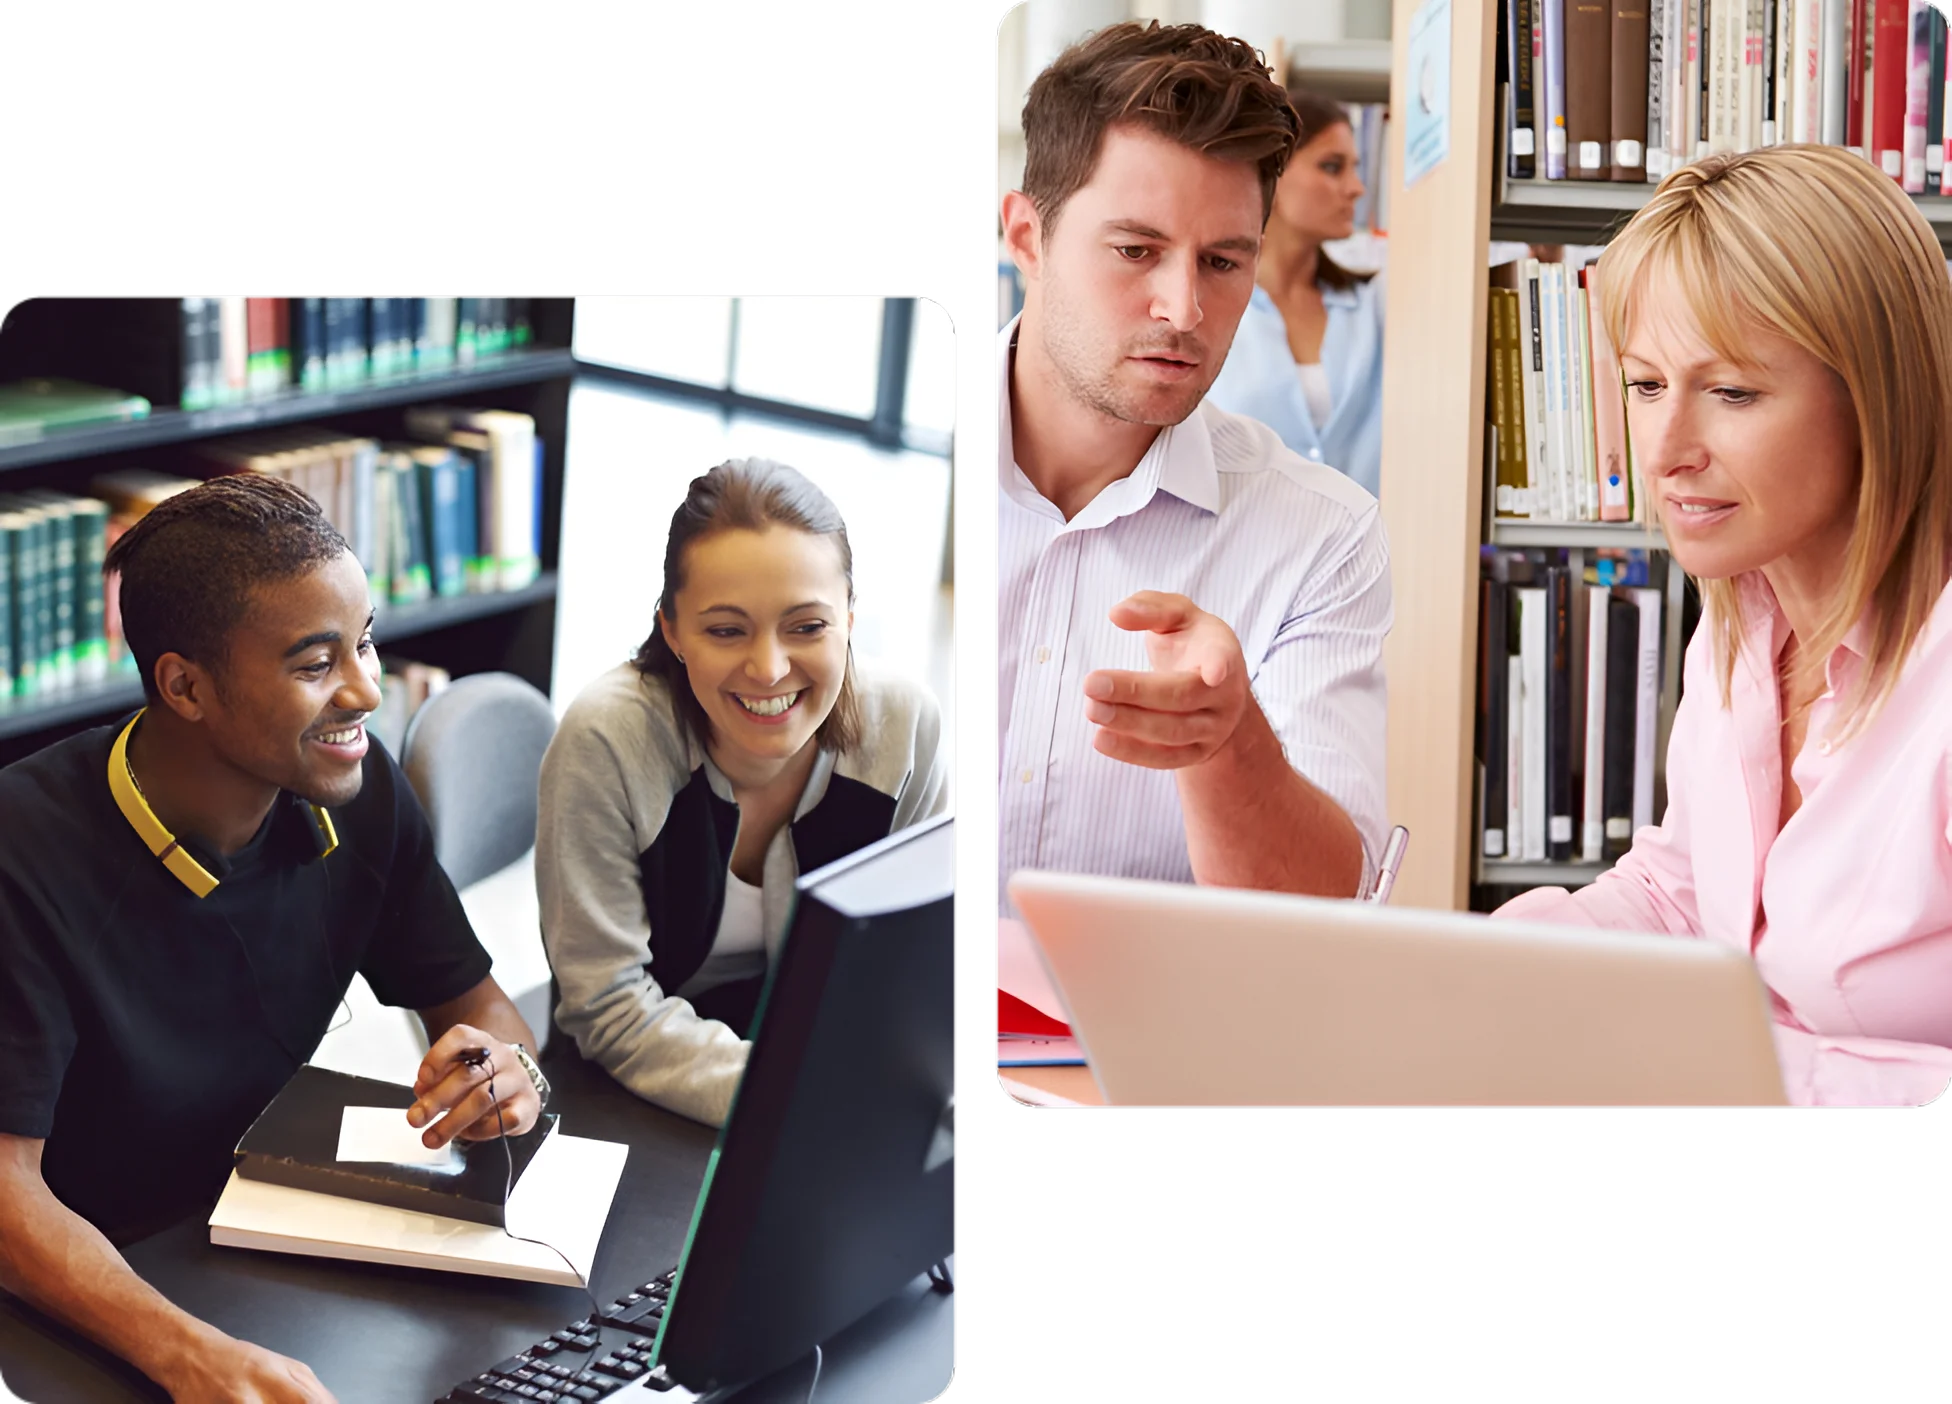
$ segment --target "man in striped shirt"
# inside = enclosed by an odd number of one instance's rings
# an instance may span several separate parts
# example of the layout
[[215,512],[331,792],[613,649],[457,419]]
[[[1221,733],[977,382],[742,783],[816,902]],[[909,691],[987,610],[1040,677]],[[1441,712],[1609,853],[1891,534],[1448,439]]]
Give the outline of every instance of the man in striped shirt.
[[1250,47],[1199,28],[1129,25],[1108,28],[1068,50],[1034,83],[1025,107],[1025,185],[1003,201],[1003,237],[1025,281],[1024,310],[1000,337],[1000,877],[1038,867],[1350,897],[1372,869],[1384,835],[1384,688],[1380,651],[1391,617],[1388,565],[1376,501],[1337,470],[1293,454],[1266,427],[1203,403],[1248,301],[1274,184],[1296,141],[1293,111]]

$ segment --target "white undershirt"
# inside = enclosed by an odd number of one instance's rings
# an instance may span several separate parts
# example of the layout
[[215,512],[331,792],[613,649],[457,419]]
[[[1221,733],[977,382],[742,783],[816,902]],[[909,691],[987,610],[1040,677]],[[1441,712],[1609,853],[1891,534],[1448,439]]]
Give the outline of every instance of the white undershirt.
[[744,881],[728,869],[721,919],[714,943],[703,964],[678,993],[689,999],[718,986],[766,972],[763,923],[762,888]]
[[1324,425],[1331,412],[1331,395],[1329,379],[1324,364],[1318,363],[1297,363],[1297,369],[1312,421],[1318,430]]

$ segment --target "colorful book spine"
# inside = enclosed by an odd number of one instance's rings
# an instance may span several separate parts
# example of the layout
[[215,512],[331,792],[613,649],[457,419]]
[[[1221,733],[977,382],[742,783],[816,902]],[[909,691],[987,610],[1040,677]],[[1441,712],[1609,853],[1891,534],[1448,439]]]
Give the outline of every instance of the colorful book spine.
[[1566,179],[1568,172],[1568,130],[1566,118],[1566,89],[1565,0],[1537,0],[1543,34],[1544,103],[1546,136],[1545,149],[1546,176],[1550,179]]
[[1872,141],[1875,162],[1890,178],[1903,182],[1904,138],[1909,55],[1909,30],[1910,6],[1907,0],[1871,0],[1875,7],[1873,44],[1871,105]]
[[1924,193],[1926,166],[1925,150],[1930,99],[1932,14],[1936,12],[1928,0],[1910,0],[1907,24],[1909,42],[1905,84],[1903,140],[1904,151],[1901,185],[1908,193]]

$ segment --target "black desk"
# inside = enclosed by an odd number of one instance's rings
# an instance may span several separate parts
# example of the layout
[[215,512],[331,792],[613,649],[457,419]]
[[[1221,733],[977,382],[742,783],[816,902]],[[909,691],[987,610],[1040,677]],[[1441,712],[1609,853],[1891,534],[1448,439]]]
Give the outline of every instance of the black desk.
[[[208,1242],[207,1211],[129,1247],[124,1254],[138,1273],[183,1309],[237,1336],[307,1363],[344,1404],[429,1404],[452,1386],[588,1312],[588,1298],[573,1288],[216,1247]],[[595,1263],[593,1289],[601,1303],[677,1264],[716,1132],[646,1105],[591,1065],[551,1058],[547,1063],[564,1132],[631,1146]],[[826,1345],[819,1397],[875,1404],[921,1404],[947,1387],[952,1362],[952,1299],[935,1293],[922,1278]],[[34,1404],[113,1404],[166,1397],[138,1372],[0,1293],[0,1376],[14,1393]],[[811,1381],[811,1356],[740,1393],[741,1404],[798,1404]]]

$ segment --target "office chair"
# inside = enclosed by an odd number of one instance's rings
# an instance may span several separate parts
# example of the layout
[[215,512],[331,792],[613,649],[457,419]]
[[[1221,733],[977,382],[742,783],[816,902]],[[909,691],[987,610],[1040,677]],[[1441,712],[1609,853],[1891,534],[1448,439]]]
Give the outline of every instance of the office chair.
[[508,673],[492,672],[461,677],[427,700],[408,723],[400,761],[428,816],[438,861],[459,890],[517,861],[533,847],[536,832],[539,768],[556,726],[549,699],[525,681]]
[[497,958],[497,978],[544,1045],[548,1045],[554,996],[541,949],[530,864],[522,862],[533,849],[537,826],[539,769],[557,724],[551,704],[541,692],[512,674],[493,672],[460,677],[424,703],[409,722],[402,744],[401,765],[428,815],[437,859],[468,906],[478,934]]

